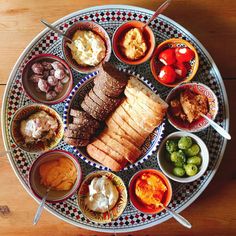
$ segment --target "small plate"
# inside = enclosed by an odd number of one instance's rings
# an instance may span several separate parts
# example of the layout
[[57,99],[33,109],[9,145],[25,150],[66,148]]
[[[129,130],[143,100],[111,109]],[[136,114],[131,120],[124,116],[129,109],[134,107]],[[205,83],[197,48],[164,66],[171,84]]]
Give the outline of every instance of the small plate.
[[[166,40],[158,45],[153,54],[150,63],[151,71],[155,79],[160,83],[165,86],[170,87],[175,87],[180,84],[184,82],[188,82],[193,79],[198,69],[199,65],[199,57],[197,51],[193,45],[187,41],[183,39],[179,38],[172,38],[167,40]],[[194,59],[190,61],[189,68],[186,69],[188,73],[186,78],[178,80],[176,80],[176,82],[168,84],[161,81],[158,76],[159,75],[160,67],[160,63],[158,59],[159,54],[164,50],[168,48],[177,47],[182,47],[184,46],[190,48],[194,53],[195,54],[195,58]]]
[[[73,86],[73,76],[70,68],[66,62],[62,59],[59,57],[52,54],[40,54],[30,59],[32,60],[28,61],[23,70],[22,75],[22,83],[24,90],[26,93],[33,101],[49,105],[57,104],[62,102],[67,98],[71,91]],[[32,65],[37,62],[42,62],[40,61],[45,61],[51,63],[57,61],[61,63],[69,74],[69,81],[65,84],[63,86],[63,90],[52,100],[46,100],[46,93],[39,91],[36,90],[37,85],[28,79],[30,78],[30,77],[33,73],[31,69]]]
[[[95,171],[97,172],[93,172],[86,176],[86,177],[82,183],[80,188],[78,192],[78,203],[81,210],[83,214],[84,215],[90,220],[96,223],[108,223],[112,221],[112,220],[116,220],[123,212],[127,204],[127,198],[128,196],[126,188],[124,183],[122,179],[116,175],[111,172],[105,171]],[[118,201],[114,207],[110,210],[110,215],[109,212],[101,213],[93,211],[92,211],[87,207],[85,203],[85,199],[88,193],[88,187],[94,177],[100,177],[105,176],[112,181],[112,182],[116,187],[119,193],[119,197]]]
[[113,51],[116,57],[122,62],[131,65],[138,65],[143,63],[150,59],[154,50],[155,46],[155,38],[154,34],[152,30],[149,26],[146,26],[143,30],[142,34],[143,33],[145,40],[147,44],[147,49],[144,55],[144,56],[139,59],[133,60],[130,59],[125,56],[121,49],[120,43],[122,39],[129,30],[135,28],[140,28],[144,26],[144,23],[140,21],[128,21],[119,26],[114,33],[112,39]]
[[166,206],[170,203],[172,196],[172,187],[167,177],[160,171],[153,169],[146,169],[142,170],[133,175],[129,183],[129,191],[130,201],[135,208],[141,212],[145,214],[157,214],[163,210],[163,206],[162,208],[161,206],[155,209],[153,209],[149,208],[142,203],[137,197],[135,194],[135,187],[136,181],[138,177],[145,173],[149,173],[157,175],[164,183],[167,188],[167,190],[164,194],[162,201],[161,201],[164,206]]

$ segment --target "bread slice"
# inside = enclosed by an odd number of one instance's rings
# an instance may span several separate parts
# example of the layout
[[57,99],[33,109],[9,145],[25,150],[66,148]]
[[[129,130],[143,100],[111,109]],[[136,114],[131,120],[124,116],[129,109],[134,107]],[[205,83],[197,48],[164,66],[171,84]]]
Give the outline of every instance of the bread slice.
[[115,98],[120,96],[120,95],[124,90],[124,88],[118,88],[113,86],[113,87],[109,85],[107,80],[104,80],[104,77],[98,76],[94,79],[94,81],[95,87],[100,90],[106,95],[109,97]]
[[120,127],[113,119],[111,116],[105,121],[105,122],[109,129],[110,129],[114,132],[124,137],[132,143],[137,147],[138,147],[142,146],[142,142],[139,143],[135,140],[127,133],[121,128]]
[[81,104],[82,109],[83,109],[88,113],[94,118],[97,120],[101,120],[100,121],[105,119],[106,118],[108,114],[106,114],[105,110],[102,110],[101,107],[100,107],[94,102],[86,95],[84,100]]
[[127,103],[129,103],[133,110],[134,109],[137,113],[138,114],[143,118],[144,124],[148,124],[148,125],[156,127],[159,126],[163,119],[163,117],[157,117],[154,112],[147,110],[148,109],[144,110],[143,107],[136,101],[131,103],[129,99],[127,99]]
[[113,98],[108,96],[101,91],[103,90],[100,90],[100,88],[96,86],[94,86],[93,89],[92,89],[95,94],[96,95],[102,100],[106,103],[113,104],[111,105],[117,106],[120,102],[122,98],[122,97],[117,98]]
[[64,136],[68,138],[74,138],[85,139],[89,139],[91,135],[89,132],[81,131],[79,129],[79,131],[68,129],[66,129],[64,133]]
[[116,111],[111,115],[113,119],[120,127],[122,129],[132,137],[132,139],[139,143],[142,143],[143,144],[145,140],[145,138],[143,137],[129,125],[126,121],[121,118],[119,114]]
[[147,104],[144,99],[143,100],[140,96],[138,97],[137,97],[133,94],[130,93],[129,90],[126,90],[126,96],[128,100],[132,103],[133,103],[137,102],[143,109],[148,111],[149,113],[153,113],[155,116],[163,118],[164,117],[166,113],[166,108],[164,107],[159,108],[161,109],[155,110],[150,108]]
[[121,71],[120,71],[114,67],[111,63],[107,62],[102,65],[102,69],[99,73],[102,78],[107,81],[107,83],[110,87],[123,88],[126,86],[129,76],[128,74]]
[[108,135],[109,136],[113,139],[115,140],[128,149],[129,149],[130,153],[132,153],[132,155],[129,155],[127,160],[131,163],[135,163],[136,161],[140,156],[142,152],[134,145],[126,139],[123,137],[119,135],[114,132],[113,132],[109,129],[105,129],[103,132],[103,133]]
[[129,113],[130,116],[132,116],[133,120],[137,123],[146,131],[150,134],[156,127],[154,124],[147,123],[145,118],[145,114],[141,114],[129,104],[127,100],[124,100],[124,101],[121,105],[127,113]]
[[103,132],[99,135],[98,139],[99,139],[115,151],[119,153],[127,160],[131,160],[135,159],[135,155],[125,146],[120,143],[116,140],[114,139],[109,135],[104,132]]
[[131,94],[133,95],[134,99],[138,98],[137,99],[146,105],[155,112],[157,111],[161,113],[162,113],[167,110],[168,106],[168,104],[159,97],[161,96],[154,94],[151,90],[135,77],[133,76],[131,76],[124,92],[127,97]]
[[89,144],[86,149],[88,154],[95,160],[99,162],[103,165],[109,168],[113,171],[119,171],[123,168],[121,164],[120,164],[111,157],[101,150],[92,144]]
[[147,138],[150,133],[146,131],[139,125],[135,122],[129,114],[129,112],[126,112],[122,106],[119,106],[116,110],[116,111],[124,121],[125,121],[136,131],[145,139]]
[[85,125],[80,125],[74,124],[72,123],[68,125],[68,129],[71,130],[83,132],[88,132],[86,133],[92,134],[96,131],[99,126],[98,126],[91,122],[89,122]]
[[99,149],[104,152],[111,157],[120,164],[124,167],[127,163],[127,160],[121,155],[117,152],[115,151],[109,146],[101,140],[99,139],[95,139],[91,144],[98,148]]
[[64,137],[64,140],[67,144],[78,147],[87,146],[89,144],[89,140],[87,139],[71,138]]

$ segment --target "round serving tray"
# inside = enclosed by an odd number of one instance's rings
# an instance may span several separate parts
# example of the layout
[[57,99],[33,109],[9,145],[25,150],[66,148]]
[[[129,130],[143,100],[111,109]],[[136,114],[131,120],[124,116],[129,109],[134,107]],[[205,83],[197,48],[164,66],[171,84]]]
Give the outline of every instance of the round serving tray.
[[[37,155],[27,153],[18,148],[16,148],[9,130],[11,120],[17,109],[27,104],[33,103],[26,95],[23,91],[21,80],[22,70],[27,61],[35,55],[42,53],[50,53],[59,56],[63,58],[61,44],[61,40],[58,35],[50,30],[46,29],[38,34],[23,52],[16,63],[10,75],[3,99],[2,114],[2,128],[4,144],[6,149],[14,148],[12,152],[8,154],[9,160],[16,175],[29,194],[37,201],[30,190],[28,180],[29,169],[32,163],[37,157]],[[227,130],[229,127],[229,113],[227,97],[221,76],[213,60],[209,54],[199,41],[189,32],[181,26],[167,17],[161,15],[149,25],[154,31],[157,44],[169,38],[178,37],[188,40],[194,45],[198,52],[200,59],[199,69],[194,79],[209,86],[215,93],[218,99],[220,109],[215,121]],[[129,202],[122,216],[114,222],[107,224],[95,224],[85,218],[78,207],[76,193],[72,197],[61,203],[47,204],[46,209],[53,214],[63,220],[76,226],[92,230],[106,232],[113,232],[112,224],[115,227],[117,232],[127,232],[139,230],[147,228],[163,222],[169,219],[170,215],[164,211],[158,214],[152,215],[148,215],[138,212]],[[180,212],[192,203],[200,195],[210,182],[217,170],[223,156],[226,144],[226,140],[224,139],[210,127],[205,130],[197,134],[202,138],[209,148],[210,158],[210,162],[207,170],[201,178],[194,182],[187,184],[179,184],[172,181],[173,191],[173,197],[169,207],[175,211]],[[107,31],[110,37],[118,26],[125,21],[132,20],[139,20],[144,22],[154,13],[152,11],[132,6],[120,5],[109,5],[85,9],[71,14],[62,18],[53,25],[64,31],[75,22],[83,20],[92,20],[102,25]],[[162,98],[166,97],[170,89],[162,86],[156,82],[152,76],[148,62],[137,67],[125,65],[121,63],[112,54],[111,62],[121,69],[129,69],[143,76],[151,82],[160,94]],[[130,169],[119,172],[117,173],[124,181],[126,185],[133,174],[141,169],[148,168],[154,168],[159,169],[156,158],[156,151],[143,163]],[[83,176],[97,169],[79,158],[80,163],[83,171]],[[66,150],[76,155],[74,149],[61,141],[57,148]],[[73,71],[74,81],[74,87],[85,76]],[[66,102],[51,106],[62,115]],[[173,127],[167,123],[165,130],[165,135],[175,131]]]

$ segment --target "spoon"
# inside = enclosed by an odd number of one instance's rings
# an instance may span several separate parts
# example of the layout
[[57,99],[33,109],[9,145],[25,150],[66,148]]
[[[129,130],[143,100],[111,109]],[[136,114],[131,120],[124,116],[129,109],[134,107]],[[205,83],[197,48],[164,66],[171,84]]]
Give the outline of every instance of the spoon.
[[46,192],[38,208],[33,221],[33,225],[36,225],[39,220],[44,206],[49,193],[51,189],[51,187],[47,188]]
[[225,138],[229,140],[231,139],[231,135],[225,130],[215,122],[208,117],[202,113],[199,114],[206,119],[215,130]]
[[[106,198],[107,202],[107,211],[109,216],[109,220],[110,218],[112,222],[113,219],[113,216],[110,210],[109,209],[109,198],[105,193],[105,191],[101,191],[102,195]],[[115,228],[116,227],[112,226],[114,233],[115,236],[117,235],[116,232]]]
[[165,206],[161,203],[160,202],[160,206],[164,208],[172,217],[182,225],[185,227],[190,229],[192,226],[188,220],[187,220],[182,216],[176,212]]
[[158,8],[152,16],[141,28],[142,31],[151,21],[152,21],[167,8],[171,2],[171,0],[168,0],[166,1],[159,7]]
[[46,26],[63,37],[69,41],[71,43],[75,43],[73,41],[62,32],[50,24],[45,21],[46,20],[41,19],[41,22]]

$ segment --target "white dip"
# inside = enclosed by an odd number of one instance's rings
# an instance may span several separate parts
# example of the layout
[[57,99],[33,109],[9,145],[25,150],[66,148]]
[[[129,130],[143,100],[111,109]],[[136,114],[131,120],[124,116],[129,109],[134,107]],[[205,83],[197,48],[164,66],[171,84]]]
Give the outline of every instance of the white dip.
[[114,185],[106,176],[103,176],[99,178],[95,177],[91,182],[89,186],[89,193],[85,201],[86,204],[90,210],[103,213],[107,211],[108,211],[108,201],[109,203],[109,210],[110,210],[114,207],[117,202],[119,197],[119,193]]
[[68,44],[68,45],[71,50],[72,56],[75,61],[80,65],[85,66],[95,66],[99,64],[103,59],[105,56],[106,51],[106,47],[104,42],[102,38],[98,35],[94,33],[91,31],[81,30],[77,30],[75,34],[73,36],[72,41],[75,43]]
[[25,140],[26,143],[30,143],[35,142],[48,140],[52,138],[53,138],[58,127],[58,123],[56,118],[54,118],[44,111],[39,111],[29,116],[29,118],[25,120],[22,120],[20,126],[20,131]]

